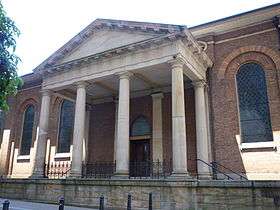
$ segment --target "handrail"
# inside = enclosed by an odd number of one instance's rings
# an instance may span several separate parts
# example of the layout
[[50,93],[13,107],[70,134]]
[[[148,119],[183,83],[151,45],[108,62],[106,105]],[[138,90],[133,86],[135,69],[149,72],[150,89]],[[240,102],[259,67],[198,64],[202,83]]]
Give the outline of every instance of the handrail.
[[239,176],[241,181],[243,179],[248,180],[246,177],[236,172],[231,169],[228,168],[216,161],[212,161],[211,164],[215,164],[222,167],[223,168],[229,171],[234,174]]
[[204,164],[211,168],[213,170],[213,174],[216,174],[217,171],[222,174],[228,178],[228,180],[234,180],[232,177],[227,174],[226,174],[223,172],[217,169],[217,168],[210,164],[200,159],[196,159],[196,161],[199,161]]

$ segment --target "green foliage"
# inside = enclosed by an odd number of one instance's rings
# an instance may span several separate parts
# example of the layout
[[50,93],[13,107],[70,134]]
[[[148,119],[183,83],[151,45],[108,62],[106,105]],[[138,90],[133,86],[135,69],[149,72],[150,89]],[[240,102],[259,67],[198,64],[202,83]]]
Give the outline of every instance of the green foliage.
[[19,77],[17,73],[17,65],[20,60],[14,53],[16,46],[16,42],[15,37],[18,37],[20,33],[19,29],[15,25],[14,21],[7,17],[2,5],[0,1],[0,110],[8,110],[8,106],[7,101],[8,96],[15,95],[18,89],[23,83]]

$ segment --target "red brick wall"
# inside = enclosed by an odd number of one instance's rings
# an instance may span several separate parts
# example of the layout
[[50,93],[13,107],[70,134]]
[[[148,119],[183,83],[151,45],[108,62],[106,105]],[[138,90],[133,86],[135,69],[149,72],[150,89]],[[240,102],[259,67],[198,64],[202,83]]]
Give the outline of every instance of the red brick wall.
[[[275,166],[280,162],[279,152],[263,150],[256,150],[249,152],[241,152],[236,136],[240,134],[238,116],[238,109],[235,80],[235,76],[240,65],[247,62],[257,62],[264,68],[266,75],[268,96],[269,100],[272,128],[277,142],[277,136],[280,129],[280,119],[279,112],[280,108],[279,75],[277,77],[277,68],[279,72],[279,67],[280,56],[276,30],[272,31],[215,44],[211,44],[208,50],[208,54],[212,57],[214,64],[209,77],[210,81],[212,108],[213,111],[211,120],[213,128],[213,144],[214,156],[216,160],[236,171],[251,173],[275,173],[279,175],[280,168]],[[221,35],[204,38],[204,40],[221,41],[225,39],[238,37],[238,36],[273,28],[272,23],[267,23],[263,25],[260,25]]]
[[[115,118],[115,106],[114,102],[95,105],[91,112],[89,146],[88,162],[101,161],[113,161],[114,156],[114,140]],[[194,159],[196,158],[195,115],[194,106],[194,96],[193,89],[187,89],[186,94],[186,123],[188,151],[187,150],[189,171],[193,173],[196,171],[196,164]],[[172,157],[172,137],[171,104],[171,94],[168,93],[164,95],[162,106],[163,106],[163,155],[165,160],[170,160]],[[142,115],[147,118],[152,127],[152,96],[143,96],[145,97],[134,98],[130,100],[130,125],[138,116]],[[151,160],[152,158],[152,150],[151,151]],[[151,141],[150,139],[152,149],[152,139]]]

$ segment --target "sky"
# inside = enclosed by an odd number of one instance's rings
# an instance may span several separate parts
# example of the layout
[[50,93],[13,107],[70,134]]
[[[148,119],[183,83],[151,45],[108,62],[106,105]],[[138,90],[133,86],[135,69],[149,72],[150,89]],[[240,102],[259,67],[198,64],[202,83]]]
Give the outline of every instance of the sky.
[[86,0],[0,0],[9,17],[13,19],[20,30],[21,34],[17,41],[16,53],[22,60],[18,67],[19,76],[29,73],[54,52],[94,20],[98,18],[117,19],[124,20],[154,22],[158,23],[181,24],[189,27],[215,20],[272,4],[279,3],[279,0],[181,0]]

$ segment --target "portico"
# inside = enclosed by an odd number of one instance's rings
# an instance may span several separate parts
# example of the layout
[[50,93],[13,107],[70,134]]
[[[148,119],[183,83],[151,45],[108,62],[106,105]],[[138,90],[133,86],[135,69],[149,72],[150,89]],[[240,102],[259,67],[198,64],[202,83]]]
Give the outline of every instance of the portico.
[[[113,148],[113,156],[115,160],[115,177],[128,177],[130,165],[130,141],[135,141],[136,137],[131,138],[130,105],[131,98],[136,98],[149,96],[151,100],[152,119],[150,124],[152,129],[151,133],[145,137],[150,143],[152,161],[163,161],[164,152],[163,145],[163,111],[162,102],[165,94],[171,93],[172,121],[172,173],[171,178],[191,178],[188,169],[188,153],[186,131],[185,103],[188,99],[185,94],[186,88],[193,88],[195,97],[195,118],[197,159],[210,163],[210,153],[209,149],[210,139],[208,132],[206,96],[206,70],[213,64],[205,53],[203,47],[199,45],[186,28],[181,28],[171,25],[167,28],[156,27],[137,29],[138,25],[114,26],[106,20],[97,20],[94,24],[88,27],[79,37],[75,37],[61,49],[35,70],[43,74],[42,101],[39,125],[39,132],[34,162],[33,177],[40,177],[44,176],[44,164],[46,160],[47,136],[49,116],[50,98],[54,95],[58,95],[63,98],[71,100],[75,103],[75,110],[71,156],[71,177],[80,177],[82,173],[82,165],[85,151],[93,151],[88,145],[89,141],[96,141],[87,137],[89,131],[86,127],[87,109],[94,109],[95,105],[118,100],[115,104],[115,128],[114,135],[112,135],[113,145],[107,145]],[[210,168],[198,162],[197,173],[202,178],[210,178]],[[104,39],[104,35],[108,41],[98,52],[98,46],[94,44],[96,40]],[[88,45],[92,43],[92,49],[86,48],[84,42]],[[90,118],[94,119],[95,115],[91,114]]]

